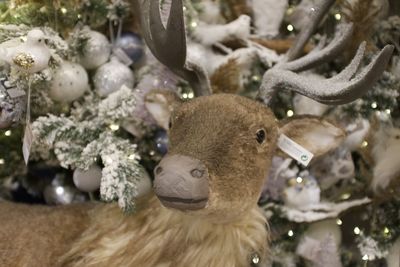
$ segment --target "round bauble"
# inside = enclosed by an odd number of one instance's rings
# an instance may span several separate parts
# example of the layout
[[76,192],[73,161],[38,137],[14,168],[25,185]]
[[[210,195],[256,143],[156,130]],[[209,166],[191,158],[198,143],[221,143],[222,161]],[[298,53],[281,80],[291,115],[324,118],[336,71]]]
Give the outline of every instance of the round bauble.
[[121,48],[126,54],[133,62],[134,63],[136,63],[140,61],[144,55],[144,45],[142,40],[138,34],[131,32],[125,32],[121,34],[121,36],[116,41],[116,46],[117,48]]
[[111,51],[111,46],[106,36],[96,31],[89,31],[84,35],[88,38],[84,48],[83,54],[80,58],[80,62],[86,69],[90,70],[95,69],[107,62],[109,58]]
[[75,185],[80,191],[89,192],[93,192],[99,189],[100,187],[101,179],[102,175],[102,171],[100,167],[96,165],[92,165],[88,170],[75,169],[73,176],[73,180]]
[[167,133],[165,130],[160,130],[158,131],[157,131],[154,137],[155,145],[156,145],[156,149],[160,154],[165,155],[168,151],[168,145],[169,141]]
[[100,96],[106,96],[120,89],[124,85],[129,88],[133,88],[134,82],[134,77],[132,71],[125,65],[120,62],[114,57],[112,57],[111,61],[105,64],[98,68],[94,76],[93,80],[95,87],[98,92]]
[[151,179],[148,173],[144,168],[140,168],[140,177],[138,182],[137,183],[137,199],[146,195],[151,191],[152,187]]
[[85,91],[89,88],[88,80],[88,76],[86,70],[80,65],[75,63],[69,62],[63,62],[60,66],[56,71],[53,76],[49,94],[52,99],[56,101],[65,102],[70,102],[77,99],[83,95]]

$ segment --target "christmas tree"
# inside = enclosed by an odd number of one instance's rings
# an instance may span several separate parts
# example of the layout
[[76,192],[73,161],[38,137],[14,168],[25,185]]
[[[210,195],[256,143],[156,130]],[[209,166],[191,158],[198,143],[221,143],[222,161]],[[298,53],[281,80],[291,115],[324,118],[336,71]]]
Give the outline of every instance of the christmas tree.
[[[148,102],[152,93],[160,91],[177,96],[185,103],[207,94],[206,83],[214,94],[226,93],[240,95],[269,105],[278,120],[288,120],[297,116],[319,116],[339,127],[347,134],[344,140],[330,148],[328,152],[304,165],[284,152],[274,155],[258,203],[268,221],[270,235],[269,242],[268,266],[399,266],[400,242],[400,111],[398,105],[400,86],[400,4],[395,0],[283,0],[279,1],[267,0],[183,0],[183,12],[187,47],[180,49],[179,29],[170,30],[169,15],[174,1],[160,0],[161,24],[172,34],[175,43],[163,43],[161,48],[157,46],[158,35],[145,29],[155,25],[145,21],[149,1],[142,0],[132,3],[123,0],[23,1],[12,0],[0,3],[0,200],[52,206],[86,202],[117,202],[124,216],[134,216],[143,197],[150,194],[156,166],[168,151],[170,121],[157,119]],[[349,95],[334,90],[348,86],[371,90]],[[254,254],[250,260],[252,265],[259,266],[260,255]],[[391,53],[388,45],[394,45],[394,51],[386,68],[385,57]],[[187,59],[183,70],[177,67],[180,58]],[[257,131],[257,140],[265,139],[265,132]],[[374,82],[373,72],[378,73],[378,66],[384,68]],[[187,57],[173,53],[187,49]],[[330,93],[343,98],[336,100],[329,99]],[[318,135],[310,136],[320,143],[323,137]],[[313,100],[309,98],[309,94],[320,95]],[[297,79],[294,72],[301,73],[301,79]],[[236,146],[229,139],[226,146]]]

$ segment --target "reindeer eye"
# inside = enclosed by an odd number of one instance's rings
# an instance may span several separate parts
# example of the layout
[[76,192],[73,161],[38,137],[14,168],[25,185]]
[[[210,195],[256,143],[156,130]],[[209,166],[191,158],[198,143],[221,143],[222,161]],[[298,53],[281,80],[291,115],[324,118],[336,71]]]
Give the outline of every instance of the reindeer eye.
[[261,129],[257,131],[256,135],[256,139],[259,144],[262,144],[265,140],[266,135],[265,130]]

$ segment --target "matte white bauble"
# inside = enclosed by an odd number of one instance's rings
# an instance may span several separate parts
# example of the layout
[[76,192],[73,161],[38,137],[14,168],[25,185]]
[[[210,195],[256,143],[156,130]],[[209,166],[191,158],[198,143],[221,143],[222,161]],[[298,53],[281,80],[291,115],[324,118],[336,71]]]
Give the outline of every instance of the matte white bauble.
[[87,69],[90,70],[95,69],[107,62],[111,53],[111,46],[106,36],[96,31],[89,31],[85,36],[88,38],[85,46],[83,54],[80,59],[80,63]]
[[76,187],[81,191],[87,192],[91,192],[95,191],[100,188],[100,184],[102,175],[102,170],[99,166],[95,165],[92,165],[88,170],[76,169],[75,170],[73,174],[73,180]]
[[310,238],[312,238],[319,241],[322,241],[327,238],[328,235],[331,234],[337,247],[340,247],[341,241],[342,240],[341,231],[340,227],[337,224],[335,219],[327,219],[329,220],[325,220],[314,223],[311,224],[304,234],[306,236]]
[[130,68],[123,64],[117,59],[112,56],[111,61],[99,67],[94,76],[93,80],[95,87],[98,92],[100,96],[106,96],[120,89],[124,85],[129,88],[133,88],[134,82],[134,78],[133,73]]
[[56,101],[65,102],[70,102],[77,99],[82,96],[89,86],[88,81],[88,76],[86,70],[80,65],[75,63],[69,62],[63,62],[54,74],[49,94],[52,99]]

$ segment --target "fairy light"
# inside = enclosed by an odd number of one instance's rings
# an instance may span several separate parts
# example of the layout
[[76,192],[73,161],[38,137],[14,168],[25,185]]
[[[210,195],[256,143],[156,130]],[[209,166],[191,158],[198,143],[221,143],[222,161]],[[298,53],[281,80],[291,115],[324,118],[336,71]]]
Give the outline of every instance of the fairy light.
[[388,116],[389,115],[391,114],[391,110],[390,109],[386,109],[385,112]]
[[187,93],[183,93],[182,96],[185,100],[186,99],[188,98],[188,94]]
[[364,148],[368,146],[368,142],[364,140],[361,144],[361,147]]
[[350,198],[351,194],[349,193],[345,193],[341,195],[341,199],[344,200],[346,200]]
[[4,134],[6,135],[4,136],[11,136],[11,132],[12,134],[11,130],[7,130]]
[[118,131],[119,129],[119,125],[113,124],[112,124],[108,127],[113,131]]
[[336,20],[339,20],[337,21],[341,20],[341,14],[337,13],[334,15],[334,16]]
[[113,163],[113,160],[109,157],[108,156],[105,160],[107,164],[109,164]]
[[253,75],[252,77],[252,81],[256,82],[260,81],[260,76],[258,75]]
[[57,186],[55,190],[57,195],[62,195],[64,192],[64,188],[60,186]]
[[60,9],[61,13],[66,14],[67,13],[67,9],[64,7],[63,7]]
[[288,110],[286,113],[288,117],[292,117],[294,114],[295,113],[291,110]]
[[342,225],[343,223],[341,219],[337,219],[336,222],[337,225]]
[[190,99],[194,98],[194,94],[195,93],[191,92],[189,93],[188,94],[188,98]]
[[301,182],[302,184],[303,178],[301,177],[297,177],[296,180],[296,182],[300,184]]
[[385,227],[383,232],[385,235],[389,235],[390,231],[387,227]]
[[3,165],[5,162],[6,161],[2,158],[0,158],[0,165]]
[[353,230],[354,234],[358,235],[362,232],[361,231],[359,227],[355,227]]
[[77,16],[78,19],[81,19],[82,17],[81,13],[80,15],[79,13]]
[[293,25],[289,24],[287,26],[287,30],[290,32],[292,32],[294,29]]
[[185,6],[183,6],[183,11],[186,11],[187,9],[187,7]]
[[192,21],[194,22],[191,22],[190,26],[193,28],[195,28],[199,25],[198,24],[196,21]]
[[371,103],[371,107],[374,109],[378,108],[377,107],[377,103],[376,102],[372,102],[374,103]]
[[362,260],[367,261],[368,261],[369,258],[367,254],[365,254],[364,256],[363,254]]
[[291,237],[294,235],[294,232],[291,230],[288,231],[288,236]]
[[135,155],[133,154],[132,154],[127,157],[131,160],[134,160],[135,159]]

